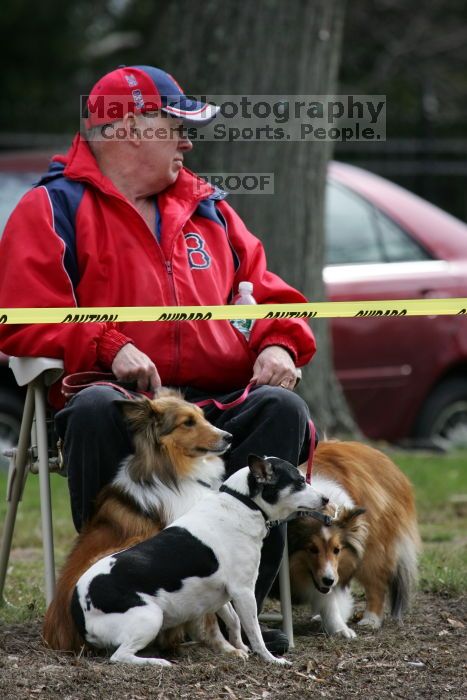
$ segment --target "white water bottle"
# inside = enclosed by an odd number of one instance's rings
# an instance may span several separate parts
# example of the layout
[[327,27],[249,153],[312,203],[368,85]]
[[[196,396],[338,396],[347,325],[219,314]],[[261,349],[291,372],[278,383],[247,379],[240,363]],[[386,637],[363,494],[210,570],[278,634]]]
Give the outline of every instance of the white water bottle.
[[[248,305],[254,305],[257,303],[253,295],[253,283],[246,281],[239,282],[238,294],[234,298],[232,304]],[[250,337],[251,331],[255,321],[254,319],[235,319],[230,322],[236,329],[243,334],[246,340],[248,341]]]

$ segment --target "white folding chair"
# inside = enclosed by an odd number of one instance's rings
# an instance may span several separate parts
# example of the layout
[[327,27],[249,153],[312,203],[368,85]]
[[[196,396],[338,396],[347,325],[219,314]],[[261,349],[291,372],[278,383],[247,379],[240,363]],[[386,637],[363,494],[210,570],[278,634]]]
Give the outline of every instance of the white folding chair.
[[46,603],[50,603],[53,597],[55,588],[55,572],[50,483],[49,477],[51,471],[64,472],[59,456],[49,454],[49,445],[47,425],[46,388],[58,380],[63,373],[63,362],[57,359],[45,358],[22,358],[10,357],[10,365],[19,386],[27,386],[27,390],[22,418],[18,446],[7,453],[10,459],[7,489],[7,511],[4,523],[0,554],[0,604],[3,600],[3,594],[18,506],[21,499],[28,472],[39,474],[41,517],[43,548]]

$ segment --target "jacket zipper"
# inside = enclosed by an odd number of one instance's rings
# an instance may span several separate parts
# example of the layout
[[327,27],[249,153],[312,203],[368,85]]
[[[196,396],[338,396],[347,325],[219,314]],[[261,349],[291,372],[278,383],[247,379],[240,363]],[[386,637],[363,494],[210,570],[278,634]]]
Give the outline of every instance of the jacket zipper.
[[[172,375],[167,383],[170,384],[175,382],[178,376],[180,360],[180,346],[181,342],[180,321],[175,321],[175,350],[174,367]],[[167,273],[172,294],[173,306],[178,306],[178,302],[175,289],[175,285],[172,264],[170,260],[165,260],[165,266]]]
[[[178,306],[178,302],[176,292],[172,265],[170,261],[165,258],[162,248],[159,242],[151,229],[148,225],[143,217],[135,206],[130,202],[123,200],[138,216],[138,217],[143,223],[146,229],[149,231],[154,243],[158,250],[166,271],[172,298],[172,306]],[[174,368],[171,375],[167,381],[167,385],[173,384],[178,376],[180,360],[180,322],[175,322],[175,349]]]
[[[177,385],[178,376],[179,374],[181,351],[181,325],[182,321],[175,321],[175,351],[174,370],[172,375],[167,383]],[[172,264],[170,260],[165,260],[165,264],[172,292],[174,306],[179,306],[176,294],[174,277]],[[183,231],[183,225],[179,232],[174,236],[170,254],[173,256],[177,238]],[[199,203],[198,200],[195,205],[191,210],[186,219],[187,222],[196,210]],[[159,243],[158,244],[162,255],[162,249]]]
[[[146,222],[144,218],[135,206],[125,198],[121,197],[117,197],[131,208],[138,216],[143,223],[145,227],[150,233],[159,252],[166,270],[172,297],[173,306],[179,306],[176,293],[172,264],[170,260],[165,259],[161,246],[153,232]],[[171,376],[167,381],[168,385],[176,382],[179,373],[181,336],[180,321],[175,321],[175,349],[174,368]],[[192,216],[200,201],[197,201],[195,205],[189,213],[187,220]],[[175,241],[178,235],[177,233],[174,237],[171,253],[172,255],[175,245]],[[183,230],[183,225],[179,232],[180,234]],[[112,192],[111,196],[115,196]]]

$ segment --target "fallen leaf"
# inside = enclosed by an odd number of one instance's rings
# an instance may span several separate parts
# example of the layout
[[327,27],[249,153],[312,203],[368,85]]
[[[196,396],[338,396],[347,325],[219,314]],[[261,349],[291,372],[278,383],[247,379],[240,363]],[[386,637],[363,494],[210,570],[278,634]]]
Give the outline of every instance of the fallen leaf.
[[460,621],[453,618],[447,618],[447,622],[453,627],[457,629],[460,629],[465,627],[465,625]]

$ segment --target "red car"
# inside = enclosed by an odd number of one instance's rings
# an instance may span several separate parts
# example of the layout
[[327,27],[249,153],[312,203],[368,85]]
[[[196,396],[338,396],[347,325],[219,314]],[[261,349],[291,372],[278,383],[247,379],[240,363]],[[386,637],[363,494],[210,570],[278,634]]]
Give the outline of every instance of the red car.
[[[328,176],[326,220],[327,262],[324,274],[328,297],[334,301],[394,299],[467,297],[467,225],[395,184],[361,169],[339,163],[331,163]],[[362,430],[368,437],[392,441],[436,436],[438,440],[467,444],[467,318],[460,316],[385,317],[332,320],[335,368],[349,403]]]
[[[327,262],[323,275],[330,300],[358,300],[443,297],[467,297],[467,225],[405,190],[364,170],[339,163],[333,163],[329,166],[326,215]],[[393,441],[434,436],[438,439],[467,444],[467,317],[439,317],[336,319],[331,322],[334,345],[334,364],[349,403],[362,430],[368,437]],[[8,215],[24,191],[46,170],[50,154],[27,153],[0,156],[0,232]],[[0,359],[0,454],[3,445],[11,445],[17,437],[22,398],[7,367],[7,358]]]

